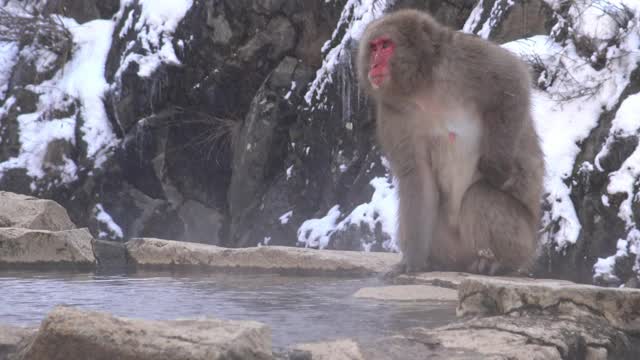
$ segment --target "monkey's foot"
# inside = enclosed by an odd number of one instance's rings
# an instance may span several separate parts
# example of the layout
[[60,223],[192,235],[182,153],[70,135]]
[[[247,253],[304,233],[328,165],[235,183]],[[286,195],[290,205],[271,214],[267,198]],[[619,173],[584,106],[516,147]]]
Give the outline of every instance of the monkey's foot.
[[402,261],[395,265],[387,272],[383,273],[382,278],[386,280],[392,279],[400,275],[405,274],[423,272],[429,271],[430,267],[425,262],[422,266],[408,265],[406,261]]
[[502,265],[498,262],[493,253],[490,249],[483,249],[478,251],[478,258],[469,266],[468,271],[472,273],[494,276],[504,271],[505,270]]

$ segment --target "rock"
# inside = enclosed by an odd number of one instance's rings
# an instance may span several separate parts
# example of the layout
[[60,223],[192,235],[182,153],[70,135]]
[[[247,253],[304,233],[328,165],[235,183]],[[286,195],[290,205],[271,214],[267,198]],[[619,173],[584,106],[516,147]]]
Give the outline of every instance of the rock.
[[358,298],[387,301],[458,301],[458,291],[436,286],[422,285],[396,285],[394,286],[371,287],[359,289],[353,296]]
[[569,284],[552,280],[537,280],[505,279],[478,278],[464,280],[459,287],[459,302],[457,313],[462,316],[479,314],[490,315],[508,315],[532,313],[537,314],[555,314],[569,316],[578,319],[590,319],[605,320],[614,327],[621,330],[636,333],[640,333],[640,290],[607,288],[587,285]]
[[574,359],[583,358],[584,354],[591,348],[603,349],[612,358],[627,358],[638,351],[638,343],[623,332],[613,328],[605,322],[586,320],[585,321],[549,316],[529,316],[525,317],[497,316],[476,319],[431,330],[422,330],[423,334],[427,334],[437,341],[446,348],[459,348],[469,350],[487,355],[500,355],[515,359]]
[[77,229],[61,231],[34,230],[18,228],[0,228],[0,267],[23,268],[59,267],[83,270],[94,268],[96,261],[92,247],[92,237],[87,229]]
[[32,328],[27,328],[0,324],[0,360],[4,360],[13,359],[16,353],[25,346],[30,337],[34,335],[37,329]]
[[393,359],[412,360],[435,359],[516,359],[527,360],[538,359],[542,360],[557,359],[635,359],[638,352],[638,341],[603,322],[591,321],[576,321],[572,319],[539,316],[525,317],[496,316],[465,321],[434,329],[412,328],[398,334],[381,338],[354,340],[344,340],[293,347],[296,349],[309,351],[312,355],[312,359],[320,358],[339,359]]
[[370,253],[311,249],[273,246],[233,249],[194,243],[189,243],[149,238],[131,239],[126,245],[130,261],[140,268],[161,268],[186,269],[193,268],[248,271],[253,270],[264,272],[269,271],[291,273],[320,273],[360,275],[384,272],[400,260],[399,254],[383,253]]
[[270,188],[282,183],[274,180],[277,173],[271,170],[278,168],[285,168],[285,158],[290,137],[288,128],[298,115],[298,111],[289,100],[300,98],[299,89],[292,89],[292,82],[302,85],[308,82],[312,74],[311,69],[291,57],[285,57],[271,74],[254,99],[242,127],[238,132],[234,142],[233,161],[233,172],[228,192],[229,210],[231,222],[230,228],[229,245],[238,246],[255,246],[266,237],[275,237],[273,230],[280,224],[279,217],[290,209],[291,205],[286,197],[274,197],[264,193]]
[[119,242],[98,240],[94,240],[93,247],[97,263],[97,270],[104,272],[125,272],[127,265],[127,261],[126,248],[123,243]]
[[201,320],[151,321],[120,318],[103,313],[86,311],[63,307],[56,307],[43,322],[35,339],[25,351],[23,360],[109,360],[113,359],[128,360],[187,360],[242,359],[251,360],[271,359],[271,337],[269,328],[257,322],[249,321],[227,321],[211,319]]
[[54,201],[39,199],[34,197],[2,191],[0,191],[0,227],[14,227],[38,230],[48,230],[55,231],[75,229],[76,228],[70,219],[65,209]]
[[301,344],[294,346],[294,350],[299,350],[311,353],[311,360],[363,360],[365,359],[360,351],[358,343],[349,339],[342,339],[333,341]]
[[[500,279],[508,281],[516,279],[512,277],[507,277],[487,276],[468,273],[456,272],[443,272],[436,271],[432,272],[428,272],[408,274],[403,274],[396,277],[392,280],[394,284],[400,284],[427,285],[431,285],[453,289],[458,289],[459,285],[465,280],[469,279],[488,280],[495,280]],[[517,278],[517,281],[521,283],[535,284],[538,280],[526,278]],[[552,282],[558,284],[571,285],[575,283],[569,281],[559,280],[546,280],[548,284]]]
[[206,207],[202,204],[192,200],[188,200],[179,208],[178,213],[180,218],[184,224],[184,233],[181,238],[185,241],[196,242],[211,244],[216,244],[220,243],[219,234],[224,216],[217,211]]

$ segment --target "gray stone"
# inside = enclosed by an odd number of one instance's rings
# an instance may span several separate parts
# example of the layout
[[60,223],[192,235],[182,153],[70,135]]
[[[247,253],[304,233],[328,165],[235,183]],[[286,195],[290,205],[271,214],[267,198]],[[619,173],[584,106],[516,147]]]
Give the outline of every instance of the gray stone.
[[290,88],[296,68],[298,64],[298,60],[292,57],[285,57],[276,68],[272,73],[269,79],[271,85],[277,88]]
[[458,293],[454,290],[436,286],[422,285],[395,285],[393,286],[387,286],[363,288],[357,291],[353,296],[358,298],[387,301],[458,301]]
[[192,320],[155,321],[128,319],[115,317],[105,313],[85,311],[64,307],[56,307],[43,322],[35,339],[24,351],[22,360],[109,360],[113,359],[126,360],[205,360],[239,359],[254,360],[271,359],[271,337],[269,328],[257,322],[249,321],[227,321],[211,319]]
[[123,243],[112,241],[94,240],[93,246],[98,270],[110,272],[121,272],[125,270],[127,266],[126,248]]
[[268,56],[272,59],[277,59],[287,52],[293,49],[295,45],[296,35],[296,31],[291,22],[285,17],[280,16],[273,19],[268,23],[266,31],[269,35],[270,43],[273,46]]
[[360,350],[358,343],[350,339],[342,339],[333,341],[301,344],[292,347],[296,350],[306,351],[311,353],[311,359],[316,360],[365,360]]
[[213,33],[211,38],[213,42],[225,45],[229,43],[233,35],[230,25],[226,19],[223,15],[220,15],[215,17],[211,17],[207,19],[207,25],[213,28]]
[[13,360],[17,352],[25,346],[28,341],[35,333],[37,329],[14,326],[0,324],[0,360]]
[[56,231],[63,230],[68,230],[76,228],[70,219],[65,209],[54,201],[39,199],[34,197],[2,191],[0,191],[0,227],[15,227],[31,229]]
[[219,232],[222,226],[223,216],[220,212],[206,207],[202,204],[196,201],[188,200],[179,208],[178,213],[184,224],[184,233],[182,237],[185,241],[196,242],[211,244],[217,244],[220,242],[219,237]]
[[[432,285],[454,289],[458,289],[459,285],[465,280],[472,279],[483,280],[503,280],[508,281],[516,278],[512,277],[489,276],[458,272],[443,272],[435,271],[433,272],[429,272],[406,274],[400,275],[392,279],[393,283],[404,285],[410,284],[415,285]],[[575,283],[569,281],[559,280],[545,280],[548,284],[552,283],[562,285],[571,285]],[[527,278],[518,278],[517,281],[524,284],[535,284],[539,282],[538,280]]]
[[385,272],[400,259],[398,254],[384,253],[371,253],[313,249],[272,246],[232,249],[208,245],[147,238],[137,238],[126,243],[130,260],[138,267],[168,267],[176,269],[203,268],[208,269],[251,271],[267,271],[291,273],[327,273],[360,275]]
[[93,251],[92,244],[93,238],[87,229],[77,229],[61,231],[33,230],[20,228],[0,228],[0,267],[23,268],[58,267],[64,267],[80,269],[94,268],[96,262]]
[[588,319],[605,320],[614,327],[621,330],[640,334],[640,290],[634,289],[620,289],[574,284],[552,280],[535,280],[514,278],[508,279],[477,278],[464,280],[459,287],[459,303],[457,311],[458,315],[505,315],[530,313],[543,314],[557,314],[579,319]]

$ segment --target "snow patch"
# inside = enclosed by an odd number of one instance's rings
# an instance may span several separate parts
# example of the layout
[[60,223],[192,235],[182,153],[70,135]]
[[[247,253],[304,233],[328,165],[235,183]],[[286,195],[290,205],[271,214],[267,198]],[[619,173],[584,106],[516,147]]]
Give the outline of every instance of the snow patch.
[[102,225],[106,227],[107,231],[100,231],[99,236],[102,239],[114,238],[119,239],[124,239],[124,234],[121,228],[112,218],[105,210],[102,204],[96,204],[94,210],[94,214],[97,221]]
[[[398,201],[395,184],[385,177],[376,177],[369,182],[375,188],[370,202],[359,205],[348,215],[342,220],[338,221],[342,214],[337,204],[331,208],[323,218],[306,220],[298,230],[298,242],[303,244],[307,247],[315,247],[324,248],[328,246],[331,237],[335,232],[347,230],[351,226],[363,226],[372,231],[380,224],[383,232],[389,237],[382,243],[383,248],[389,251],[399,251],[395,235],[397,224],[397,207]],[[372,245],[363,242],[362,246],[364,250],[370,249]]]
[[13,66],[17,63],[19,48],[17,42],[8,42],[0,41],[0,101],[4,100],[8,89],[9,82],[11,75]]
[[[39,95],[38,103],[36,112],[18,116],[21,149],[18,155],[0,164],[0,175],[10,168],[25,168],[28,175],[37,179],[45,175],[43,164],[48,144],[55,140],[65,140],[75,146],[76,114],[69,117],[50,119],[51,110],[70,109],[75,98],[80,100],[80,111],[83,121],[81,128],[82,138],[87,145],[87,156],[95,160],[95,166],[100,166],[106,159],[106,152],[115,145],[116,139],[106,115],[102,97],[107,86],[104,76],[104,68],[108,51],[110,47],[113,22],[105,20],[96,20],[79,25],[72,19],[60,18],[73,36],[74,50],[72,59],[57,73],[52,78],[37,85],[30,85],[26,88]],[[63,166],[59,168],[62,183],[69,183],[77,178],[77,167],[71,160],[65,157]]]
[[279,220],[282,225],[288,224],[288,223],[290,219],[293,214],[293,210],[292,210],[285,213],[279,217]]
[[[137,38],[144,50],[144,54],[130,53],[122,60],[121,65],[116,74],[118,78],[131,62],[135,62],[139,64],[138,77],[148,77],[162,64],[180,65],[181,63],[176,55],[172,44],[173,40],[173,34],[181,21],[193,4],[192,0],[159,1],[155,0],[138,0],[141,10],[137,22],[133,24],[134,9],[129,9],[124,25],[119,35],[122,39],[131,30],[136,31]],[[115,19],[122,19],[127,8],[133,4],[133,0],[123,0]]]

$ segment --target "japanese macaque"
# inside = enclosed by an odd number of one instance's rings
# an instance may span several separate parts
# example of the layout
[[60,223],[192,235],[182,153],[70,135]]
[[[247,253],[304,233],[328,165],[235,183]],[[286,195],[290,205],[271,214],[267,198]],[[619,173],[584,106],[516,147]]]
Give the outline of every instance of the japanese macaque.
[[359,82],[375,103],[378,138],[398,183],[399,205],[399,226],[397,235],[403,255],[402,261],[392,273],[434,270],[466,271],[491,274],[527,270],[533,262],[537,248],[537,235],[544,168],[543,156],[530,111],[530,75],[526,64],[508,51],[488,41],[444,27],[427,14],[416,10],[403,10],[383,16],[368,26],[360,42],[358,57]]

